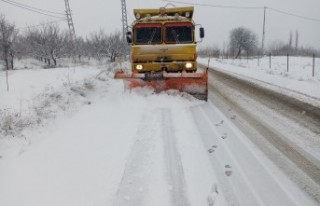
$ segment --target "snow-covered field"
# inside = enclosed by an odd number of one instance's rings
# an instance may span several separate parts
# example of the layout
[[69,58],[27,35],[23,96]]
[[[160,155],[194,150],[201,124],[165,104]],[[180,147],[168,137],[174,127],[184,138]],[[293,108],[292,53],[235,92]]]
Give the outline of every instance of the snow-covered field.
[[[217,206],[235,204],[250,205],[317,205],[293,183],[248,140],[212,103],[205,103],[173,91],[155,95],[149,89],[138,89],[130,92],[124,91],[122,81],[113,79],[108,65],[93,66],[88,65],[55,69],[22,69],[9,72],[10,92],[6,92],[5,71],[0,73],[0,206],[51,206],[154,205],[213,205]],[[317,85],[319,79],[305,80],[308,83]],[[239,67],[231,68],[228,64],[227,70],[235,73]],[[251,68],[244,74],[251,74]],[[214,65],[218,64],[225,65],[214,61]]]
[[100,62],[92,61],[76,64],[66,60],[62,60],[60,64],[65,65],[65,67],[54,69],[43,69],[46,65],[34,59],[24,59],[15,62],[15,70],[9,71],[8,75],[9,87],[9,91],[7,91],[6,76],[6,72],[0,72],[1,83],[0,86],[0,133],[11,134],[11,136],[15,136],[18,130],[39,124],[46,119],[56,116],[59,111],[70,112],[89,101],[87,97],[94,85],[95,78],[99,79],[102,72],[111,72],[111,67],[117,68],[119,65],[107,65]]
[[[269,65],[269,57],[265,57],[260,60],[258,67],[258,59],[249,59],[249,62],[245,59],[240,60],[228,59],[210,59],[210,66],[221,69],[223,70],[251,80],[256,80],[255,83],[258,81],[269,84],[272,89],[281,91],[284,87],[283,93],[288,93],[292,92],[291,95],[297,95],[297,98],[305,98],[299,94],[320,100],[320,60],[318,57],[315,62],[315,76],[312,78],[312,63],[313,61],[311,57],[290,57],[290,68],[288,73],[287,70],[287,57],[272,57],[272,65],[270,70]],[[202,58],[198,61],[204,65],[208,65],[208,58]]]

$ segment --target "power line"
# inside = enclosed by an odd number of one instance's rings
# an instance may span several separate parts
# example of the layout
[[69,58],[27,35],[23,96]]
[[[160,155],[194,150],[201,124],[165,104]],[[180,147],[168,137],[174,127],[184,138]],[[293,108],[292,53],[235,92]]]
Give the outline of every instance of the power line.
[[20,3],[15,1],[10,0],[6,0],[6,1],[19,5],[29,8],[45,12],[55,14],[62,15],[66,15],[63,13],[59,12],[55,12],[43,9],[42,9],[35,7],[25,4]]
[[40,14],[56,18],[62,18],[57,16],[56,16],[44,13],[40,11],[38,11],[34,9],[30,8],[20,5],[14,3],[7,0],[0,0],[1,1],[12,5],[26,10],[34,12]]
[[320,22],[320,19],[317,19],[303,16],[292,13],[291,13],[284,11],[269,7],[266,8],[272,11],[277,12],[282,14],[291,16],[299,18],[306,20],[312,20],[310,21]]
[[186,2],[170,0],[161,0],[163,1],[172,3],[176,3],[190,5],[194,5],[206,7],[220,8],[227,9],[262,9],[265,7],[257,7],[241,6],[232,6],[220,5],[206,4],[194,3],[190,2]]
[[26,10],[34,12],[40,14],[56,18],[62,18],[57,16],[56,16],[48,14],[38,11],[34,9],[28,8],[24,6],[19,5],[8,1],[9,0],[0,0],[1,1],[12,5]]
[[265,8],[270,10],[276,12],[286,15],[292,16],[294,17],[317,22],[320,22],[320,19],[313,18],[300,15],[284,11],[270,7],[257,7],[239,6],[232,6],[220,5],[206,4],[194,3],[190,2],[186,2],[170,0],[163,0],[161,1],[167,2],[183,4],[190,5],[194,5],[206,7],[220,8],[225,9],[265,9]]
[[60,19],[62,20],[58,20],[49,22],[36,25],[28,26],[24,27],[16,28],[16,30],[22,30],[32,28],[40,27],[45,25],[54,24],[59,22],[66,21],[66,19]]

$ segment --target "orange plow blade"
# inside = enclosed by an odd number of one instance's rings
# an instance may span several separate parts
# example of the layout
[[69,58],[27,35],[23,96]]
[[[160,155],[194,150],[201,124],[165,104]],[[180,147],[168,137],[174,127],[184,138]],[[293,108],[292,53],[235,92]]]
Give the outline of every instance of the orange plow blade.
[[208,97],[208,71],[196,73],[188,73],[184,72],[180,73],[169,73],[165,72],[151,73],[150,74],[144,73],[127,73],[120,71],[115,73],[115,79],[124,79],[124,84],[126,89],[130,89],[140,87],[151,87],[158,93],[163,91],[172,90],[177,90],[181,92],[185,92],[193,96],[198,99],[202,100],[207,101]]

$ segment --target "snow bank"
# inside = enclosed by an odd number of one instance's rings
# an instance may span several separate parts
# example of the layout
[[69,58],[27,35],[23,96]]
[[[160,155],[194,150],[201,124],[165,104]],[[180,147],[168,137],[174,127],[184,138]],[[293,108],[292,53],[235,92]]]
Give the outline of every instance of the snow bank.
[[[290,57],[290,69],[287,73],[287,57],[272,57],[272,67],[269,68],[269,57],[265,57],[259,60],[261,66],[258,66],[258,59],[252,59],[248,61],[245,59],[240,60],[226,59],[210,59],[210,67],[234,74],[238,77],[246,79],[255,83],[279,92],[289,94],[299,99],[315,104],[314,101],[319,102],[320,98],[320,59],[316,59],[315,76],[312,78],[312,58],[302,57]],[[208,65],[208,58],[200,58],[199,62],[205,65]]]

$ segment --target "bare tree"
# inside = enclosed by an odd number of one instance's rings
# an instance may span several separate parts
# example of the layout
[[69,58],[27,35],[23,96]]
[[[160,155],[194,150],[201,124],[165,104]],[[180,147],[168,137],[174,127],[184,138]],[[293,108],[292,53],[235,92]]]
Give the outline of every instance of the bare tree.
[[272,41],[269,45],[268,52],[271,53],[276,56],[283,55],[287,53],[288,53],[288,48],[289,50],[287,43],[285,43],[279,40],[276,40]]
[[[0,17],[0,39],[1,45],[2,57],[4,61],[6,70],[9,70],[10,68],[9,60],[10,58],[10,54],[12,54],[12,44],[16,33],[14,24],[10,24],[5,18],[2,14]],[[13,63],[12,61],[11,68],[12,70],[13,68]]]
[[296,30],[295,35],[295,50],[298,50],[299,44],[299,32],[300,31]]
[[44,59],[46,63],[48,62],[49,64],[49,55],[46,48],[47,41],[45,37],[40,29],[36,28],[37,29],[29,29],[25,37],[25,41],[27,45],[26,48],[26,52],[37,58],[39,58]]
[[76,38],[73,42],[74,42],[73,51],[74,56],[77,56],[78,60],[81,61],[81,57],[84,56],[89,56],[89,50],[83,38],[81,37]]
[[[2,56],[5,63],[6,75],[6,76],[7,91],[9,91],[9,78],[8,71],[10,68],[9,63],[10,51],[12,51],[12,47],[13,37],[15,32],[15,28],[14,24],[11,24],[8,22],[7,21],[3,15],[0,15],[0,45],[1,45],[0,49],[2,52]],[[13,69],[13,58],[11,62],[11,69]]]
[[18,47],[17,49],[17,42],[19,37],[18,36],[18,31],[16,30],[15,29],[12,35],[12,43],[9,49],[9,60],[11,69],[14,69],[14,59],[16,55]]
[[102,57],[107,55],[106,46],[107,48],[107,36],[103,30],[98,31],[100,32],[96,32],[91,34],[89,39],[87,39],[87,43],[89,44],[89,47],[91,55],[92,56],[96,57],[100,61]]
[[90,46],[91,50],[91,53],[99,59],[97,60],[101,60],[102,57],[108,57],[111,62],[115,61],[117,57],[122,56],[124,56],[128,54],[129,48],[127,44],[122,40],[120,32],[116,32],[112,34],[108,35],[106,35],[104,31],[100,30],[99,32],[93,33],[87,41]]
[[63,56],[67,53],[67,50],[65,48],[66,44],[66,39],[69,35],[66,33],[61,33],[59,27],[56,25],[52,25],[52,24],[48,26],[44,26],[42,30],[42,34],[46,40],[47,43],[45,47],[46,50],[53,62],[55,67],[57,64],[57,59],[62,57]]
[[235,58],[237,58],[241,55],[242,51],[244,51],[248,54],[256,49],[257,49],[257,35],[250,30],[246,28],[242,27],[238,27],[231,30],[229,38],[230,44],[229,42],[231,52],[234,54],[235,54]]
[[52,25],[44,25],[42,28],[29,30],[26,36],[27,41],[29,45],[29,52],[33,54],[36,57],[45,58],[47,63],[50,65],[52,60],[55,67],[57,64],[57,59],[58,59],[64,56],[69,52],[71,52],[67,49],[69,45],[68,41],[70,40],[67,32],[60,32],[59,26],[51,24]]
[[123,40],[120,32],[116,32],[114,33],[109,35],[107,41],[107,55],[109,58],[111,62],[114,62],[118,56],[126,56],[128,53],[128,45]]
[[293,35],[292,30],[289,35],[289,40],[288,44],[289,48],[292,48],[293,44]]
[[204,57],[214,57],[219,58],[220,54],[221,56],[221,51],[218,46],[214,45],[210,46],[208,46],[204,48],[199,49],[198,51],[198,55]]

